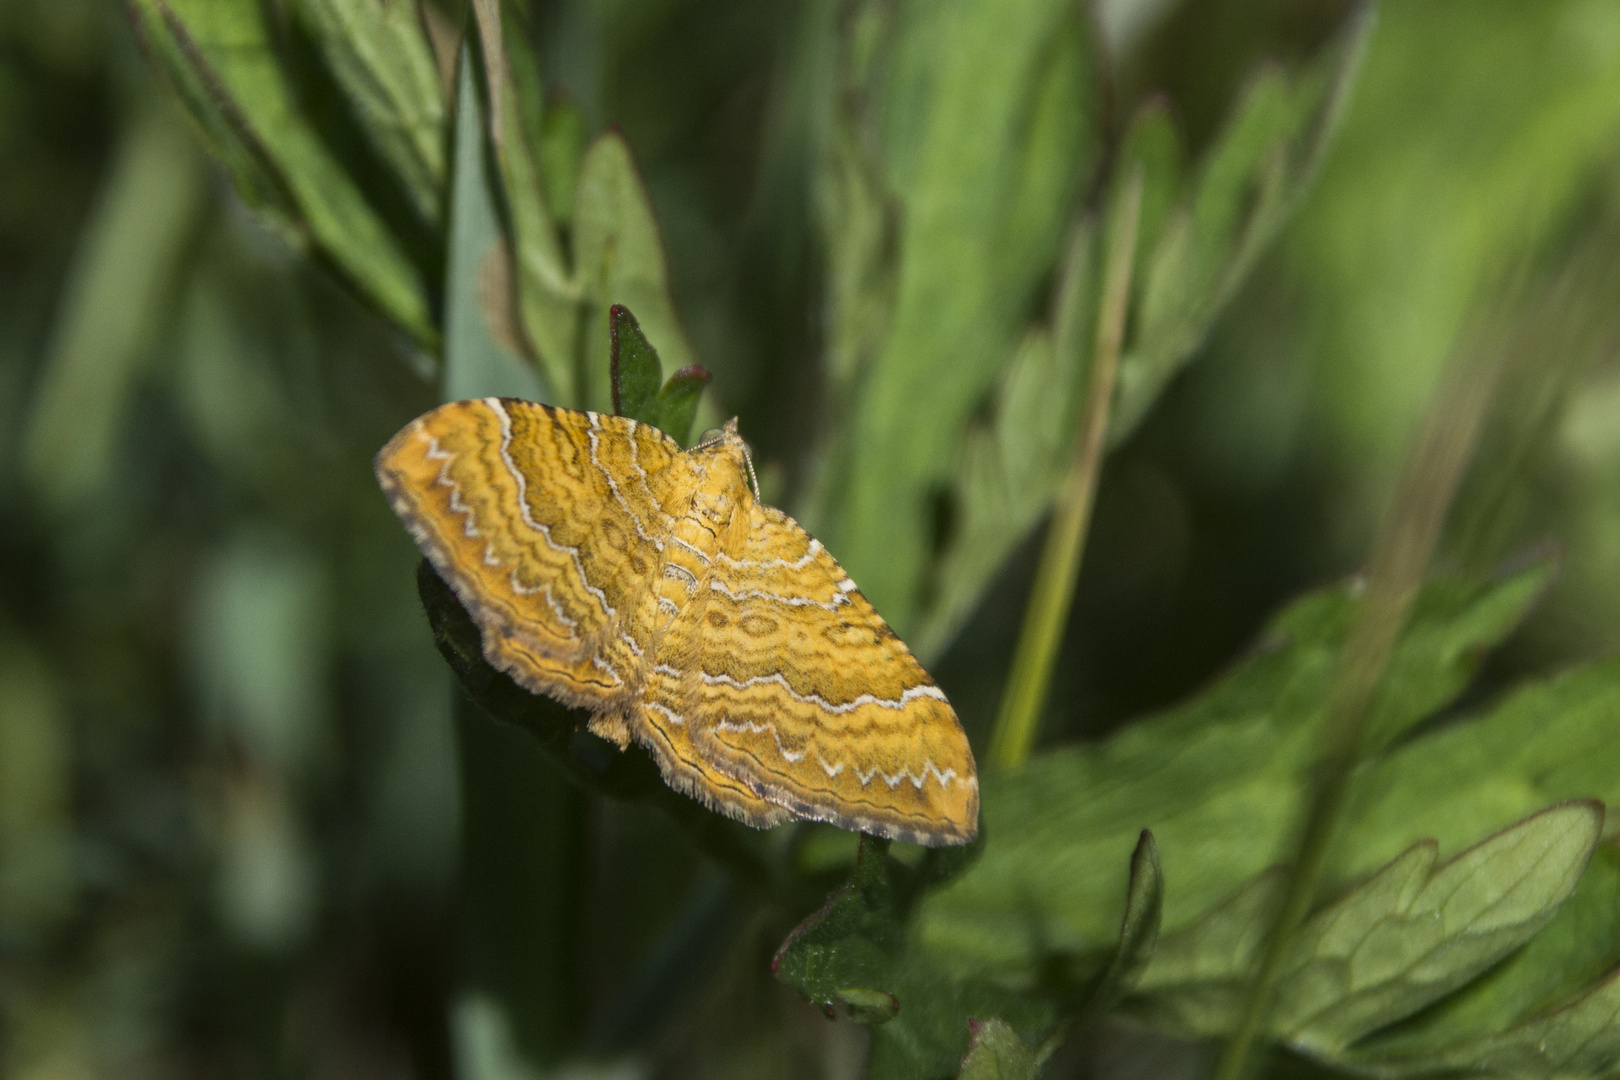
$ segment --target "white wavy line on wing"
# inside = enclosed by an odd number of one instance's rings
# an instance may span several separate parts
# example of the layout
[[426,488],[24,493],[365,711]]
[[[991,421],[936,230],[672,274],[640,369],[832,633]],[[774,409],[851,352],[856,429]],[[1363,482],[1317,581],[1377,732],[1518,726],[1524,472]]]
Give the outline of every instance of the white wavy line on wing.
[[653,545],[658,552],[663,552],[663,543],[649,534],[641,518],[630,505],[620,489],[614,476],[601,462],[598,455],[600,426],[598,413],[587,411],[590,427],[588,434],[590,446],[589,456],[592,462],[606,479],[612,493],[623,510],[631,519],[637,533],[642,540]]
[[801,569],[810,564],[822,549],[820,542],[812,537],[805,553],[797,559],[791,560],[773,558],[761,560],[735,559],[723,553],[718,553],[717,558],[731,567],[747,569],[769,569],[774,568]]
[[672,534],[669,538],[672,542],[680,546],[688,551],[706,565],[710,563],[710,557],[700,549],[689,542],[676,535]]
[[[877,765],[863,773],[857,766],[853,771],[862,786],[868,786],[874,777],[881,777],[889,788],[896,788],[901,782],[909,780],[915,788],[922,790],[931,774],[938,779],[942,788],[948,788],[952,781],[959,778],[954,768],[940,769],[928,757],[916,773],[906,767],[893,774],[884,773]],[[715,725],[715,730],[755,734],[771,733],[779,751],[790,764],[795,764],[805,756],[805,751],[794,753],[786,750],[773,722],[763,722],[722,720]],[[844,761],[831,763],[817,751],[816,758],[829,779],[839,776],[847,765]],[[968,785],[976,788],[976,780]]]
[[669,721],[673,724],[682,726],[686,725],[684,716],[657,702],[648,701],[644,703],[647,708],[655,709],[664,714]]
[[611,665],[601,658],[593,656],[591,660],[592,665],[601,669],[612,679],[615,686],[622,685],[623,681],[616,670]]
[[693,593],[699,586],[698,578],[691,571],[675,562],[666,562],[662,576],[682,580],[686,583],[687,594]]
[[745,721],[738,723],[723,719],[714,725],[716,731],[732,731],[759,734],[769,731],[772,735],[778,751],[788,763],[795,764],[805,756],[805,751],[795,753],[786,749],[773,723],[760,723]]
[[847,594],[836,591],[831,602],[818,601],[811,598],[782,595],[759,589],[745,589],[734,592],[717,579],[712,579],[710,584],[713,591],[718,591],[734,601],[753,598],[776,602],[795,607],[814,606],[833,612],[840,606],[850,603]]
[[465,515],[464,534],[471,539],[481,535],[475,524],[473,509],[467,506],[461,498],[459,483],[449,477],[449,470],[456,455],[441,448],[436,437],[430,435],[418,421],[418,435],[429,443],[425,454],[429,459],[443,462],[435,482],[450,489],[449,507],[453,512]]
[[863,694],[847,702],[835,704],[814,693],[802,694],[794,690],[781,672],[739,680],[725,674],[716,675],[700,671],[702,680],[709,685],[725,685],[739,690],[766,683],[776,683],[783,687],[792,698],[801,703],[814,705],[829,713],[842,715],[868,704],[891,709],[902,709],[913,700],[925,698],[947,701],[946,695],[936,685],[922,684],[905,689],[898,698],[888,699],[869,694]]
[[527,480],[510,455],[510,445],[513,434],[510,417],[497,397],[483,398],[485,404],[498,417],[502,431],[502,440],[499,451],[505,466],[517,485],[520,514],[526,525],[540,534],[551,548],[569,555],[584,588],[596,597],[605,614],[609,618],[616,614],[616,609],[608,602],[604,592],[591,584],[585,572],[578,548],[555,541],[548,526],[534,519],[527,501]]
[[649,500],[662,517],[666,528],[670,527],[674,520],[665,510],[650,488],[650,476],[639,461],[639,451],[635,434],[641,425],[633,419],[626,418],[630,447],[630,455],[631,463],[640,479],[641,484]]

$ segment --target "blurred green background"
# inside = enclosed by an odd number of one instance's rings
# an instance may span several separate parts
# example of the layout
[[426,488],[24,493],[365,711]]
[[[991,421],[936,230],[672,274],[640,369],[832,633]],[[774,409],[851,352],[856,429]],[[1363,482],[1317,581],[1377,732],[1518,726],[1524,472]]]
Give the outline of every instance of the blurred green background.
[[[137,43],[138,14],[102,0],[7,0],[0,8],[0,1076],[24,1078],[260,1076],[518,1078],[587,1053],[571,1077],[858,1076],[866,1034],[847,1020],[830,1025],[765,970],[775,944],[811,907],[745,899],[663,814],[572,791],[522,732],[490,728],[482,750],[552,784],[539,792],[462,791],[453,689],[416,599],[415,552],[373,483],[370,456],[398,427],[440,399],[436,343],[388,317],[307,229],[274,225],[246,205]],[[1324,70],[1357,14],[1337,0],[1104,0],[1068,8],[1055,32],[1024,1],[848,4],[827,0],[532,0],[514,5],[506,30],[531,42],[540,81],[587,133],[622,130],[661,226],[673,303],[691,355],[714,373],[703,416],[739,415],[774,500],[806,518],[908,638],[917,636],[981,751],[1006,675],[1038,548],[1039,497],[950,618],[939,617],[965,510],[950,494],[955,456],[994,412],[993,389],[1026,326],[1043,322],[1072,223],[1095,205],[1142,102],[1162,102],[1189,164],[1215,145],[1257,70]],[[1620,297],[1603,252],[1620,250],[1620,1],[1404,0],[1380,8],[1337,130],[1292,217],[1236,279],[1209,331],[1187,340],[1187,365],[1107,461],[1078,593],[1042,730],[1045,744],[1095,737],[1187,695],[1232,661],[1284,599],[1359,568],[1441,364],[1469,333],[1528,334],[1462,502],[1483,524],[1444,552],[1449,566],[1490,566],[1543,542],[1559,545],[1564,569],[1544,603],[1488,665],[1477,695],[1620,647],[1620,373],[1610,321]],[[1042,93],[997,103],[997,68],[928,27],[942,15],[1041,55]],[[490,939],[463,864],[507,860],[549,906],[500,916],[527,936]],[[1005,169],[1009,123],[1045,148],[1002,210],[980,198],[973,171]],[[291,67],[319,65],[284,3],[261,4]],[[1555,298],[1505,331],[1481,315],[1509,288]],[[503,966],[545,969],[545,976],[486,995],[468,974]],[[400,244],[435,281],[445,241],[425,226]],[[1103,1048],[1083,1076],[1172,1066]],[[869,359],[885,340],[927,359],[906,368]],[[424,16],[440,35],[459,33],[461,12],[445,3]],[[302,107],[335,90],[318,71],[297,86]],[[378,199],[390,223],[412,212],[399,191]],[[888,195],[861,194],[875,156]],[[891,305],[874,333],[859,304]],[[915,410],[919,422],[897,427],[881,409]]]

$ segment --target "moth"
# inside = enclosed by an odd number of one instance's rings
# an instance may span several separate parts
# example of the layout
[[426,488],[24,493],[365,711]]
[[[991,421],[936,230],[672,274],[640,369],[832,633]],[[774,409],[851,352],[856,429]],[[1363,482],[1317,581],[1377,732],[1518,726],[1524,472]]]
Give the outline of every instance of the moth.
[[749,451],[733,421],[687,450],[650,424],[501,397],[443,405],[410,423],[381,450],[374,462],[380,485],[414,540],[478,625],[486,659],[526,689],[590,711],[589,730],[625,749],[632,740],[649,750],[669,785],[736,819],[763,829],[798,817],[924,845],[963,844],[977,834],[978,786],[972,751],[946,697],[829,553],[789,516],[760,502]]

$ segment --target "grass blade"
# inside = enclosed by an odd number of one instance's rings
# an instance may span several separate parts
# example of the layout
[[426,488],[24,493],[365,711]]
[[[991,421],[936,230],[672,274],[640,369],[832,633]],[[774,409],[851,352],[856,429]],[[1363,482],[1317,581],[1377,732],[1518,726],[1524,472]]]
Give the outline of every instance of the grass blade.
[[1123,337],[1142,196],[1142,174],[1133,171],[1120,196],[1108,242],[1096,343],[1079,442],[1054,512],[1003,702],[992,736],[988,758],[992,767],[1011,771],[1021,766],[1033,749],[1057,651],[1069,615],[1106,440],[1120,348]]

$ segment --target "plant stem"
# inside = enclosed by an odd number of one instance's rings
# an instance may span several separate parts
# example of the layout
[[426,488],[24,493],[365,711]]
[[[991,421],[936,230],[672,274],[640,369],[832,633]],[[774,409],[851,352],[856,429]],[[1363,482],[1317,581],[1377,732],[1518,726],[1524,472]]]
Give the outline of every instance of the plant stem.
[[1240,1080],[1246,1073],[1251,1050],[1269,1012],[1272,997],[1299,928],[1312,906],[1342,815],[1353,772],[1368,750],[1362,724],[1415,598],[1472,451],[1500,371],[1502,350],[1464,350],[1449,364],[1433,396],[1421,430],[1405,466],[1369,568],[1365,595],[1338,660],[1324,715],[1314,792],[1299,838],[1287,885],[1272,924],[1244,1013],[1216,1064],[1215,1080]]
[[1072,603],[1104,451],[1129,298],[1143,187],[1142,169],[1131,171],[1116,202],[1108,235],[1103,286],[1083,418],[1076,450],[1056,501],[1006,689],[991,740],[989,760],[994,768],[1009,770],[1021,767],[1033,748],[1056,657]]

